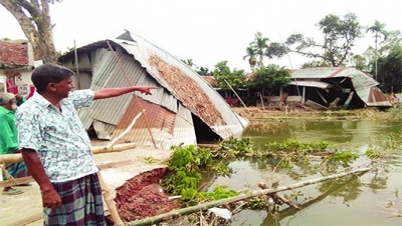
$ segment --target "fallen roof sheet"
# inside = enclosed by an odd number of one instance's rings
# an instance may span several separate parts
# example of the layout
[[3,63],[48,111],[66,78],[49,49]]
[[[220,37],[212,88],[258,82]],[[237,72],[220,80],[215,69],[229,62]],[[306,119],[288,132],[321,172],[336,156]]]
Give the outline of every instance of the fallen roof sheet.
[[[124,66],[127,70],[131,80],[136,81],[136,86],[140,82],[147,85],[151,85],[152,80],[166,89],[159,89],[155,95],[149,96],[138,94],[141,98],[157,105],[162,105],[176,114],[186,111],[178,109],[177,100],[179,100],[181,105],[192,113],[197,116],[217,134],[224,139],[234,135],[240,134],[249,123],[247,119],[243,118],[235,113],[221,96],[200,76],[180,60],[158,47],[138,36],[127,31],[125,34],[116,39],[104,40],[79,48],[77,51],[79,55],[89,55],[99,51],[94,58],[97,63],[92,69],[93,73],[93,83],[90,88],[98,89],[105,87],[120,87],[127,83],[121,69],[109,50],[108,49],[109,44],[115,49]],[[94,108],[86,112],[82,112],[81,116],[90,114],[92,119],[87,118],[87,120],[99,120],[116,126],[120,132],[125,126],[120,121],[123,117],[127,104],[122,109],[121,105],[128,102],[128,100],[114,98],[114,101],[107,104],[103,104],[93,105]],[[177,121],[176,125],[187,127],[193,123],[185,117],[182,124]],[[59,58],[61,62],[70,59],[74,56],[73,51]],[[119,105],[123,112],[116,115],[116,110]],[[91,124],[83,122],[87,127]],[[100,51],[104,56],[99,55]],[[159,91],[163,91],[159,96]]]
[[314,81],[292,81],[291,80],[290,85],[303,86],[311,87],[315,87],[323,89],[330,88],[332,85],[328,83],[324,82]]
[[321,79],[339,78],[341,77],[350,78],[354,88],[357,94],[366,105],[372,107],[388,107],[392,106],[383,92],[377,87],[376,87],[379,83],[368,74],[354,68],[338,67],[323,67],[321,68],[312,68],[292,70],[291,73],[292,79],[296,79],[298,83],[305,82],[309,80],[314,80],[316,83],[316,80]]

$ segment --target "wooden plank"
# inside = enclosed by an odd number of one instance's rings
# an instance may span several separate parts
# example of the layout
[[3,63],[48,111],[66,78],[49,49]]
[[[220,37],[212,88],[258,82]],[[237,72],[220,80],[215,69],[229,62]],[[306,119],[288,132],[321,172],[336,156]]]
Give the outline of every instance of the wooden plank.
[[[107,153],[124,151],[125,150],[137,148],[135,143],[125,143],[123,144],[116,144],[109,148],[106,146],[96,146],[92,147],[92,150],[93,154]],[[23,161],[22,155],[20,153],[16,154],[10,154],[0,155],[0,164],[7,164],[21,162]]]
[[[3,187],[13,186],[21,184],[25,184],[33,182],[35,182],[31,175],[26,177],[18,178],[11,179],[13,180],[0,181],[0,188]],[[124,161],[119,161],[101,164],[96,166],[100,169],[98,170],[102,170],[112,168],[116,168],[127,165],[131,164],[134,162],[131,160],[122,160]]]

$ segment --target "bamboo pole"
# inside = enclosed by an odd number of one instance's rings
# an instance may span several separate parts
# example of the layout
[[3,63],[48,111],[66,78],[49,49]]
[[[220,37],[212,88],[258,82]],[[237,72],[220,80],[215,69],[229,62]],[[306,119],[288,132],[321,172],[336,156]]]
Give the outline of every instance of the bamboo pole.
[[[273,197],[272,198],[281,200],[282,202],[287,204],[287,205],[296,209],[302,209],[299,206],[283,196],[277,193],[272,193],[269,195]],[[261,182],[259,182],[258,185],[261,189],[267,189],[269,188],[265,183]]]
[[272,188],[254,191],[250,193],[238,195],[238,196],[214,201],[201,204],[177,210],[174,210],[157,216],[145,218],[144,219],[126,223],[131,226],[150,225],[163,221],[172,217],[189,214],[200,210],[204,210],[212,207],[226,204],[239,201],[245,199],[251,198],[257,196],[274,193],[282,191],[289,190],[313,184],[346,176],[352,174],[361,173],[369,171],[372,168],[363,168],[350,171],[319,178],[297,183],[287,186],[279,186],[275,188]]
[[[136,144],[132,143],[127,143],[123,144],[118,144],[108,148],[105,146],[96,146],[91,148],[93,154],[107,153],[124,151],[125,150],[132,149],[136,148]],[[23,160],[22,156],[19,152],[18,154],[10,154],[0,155],[0,164],[7,164],[14,163],[23,162]]]
[[100,146],[92,147],[92,153],[94,154],[107,153],[118,152],[122,151],[136,148],[136,144],[134,143],[126,143],[124,144],[120,144],[114,145],[109,148],[105,146]]
[[263,110],[265,110],[264,102],[262,94],[260,92],[259,97],[260,95],[260,99],[262,106]]
[[249,110],[245,104],[237,93],[228,82],[224,79],[224,81],[230,88],[241,102],[247,111],[248,113],[249,111]]
[[[25,176],[27,177],[15,178],[11,179],[13,180],[0,181],[0,188],[2,187],[13,186],[21,184],[27,184],[31,182],[35,182],[35,180],[31,177],[33,176]],[[118,167],[129,165],[133,163],[133,161],[131,160],[124,160],[122,161],[118,161],[101,164],[97,165],[98,169],[101,170]]]
[[100,172],[96,173],[98,174],[99,181],[101,186],[104,199],[109,211],[114,223],[114,225],[119,226],[124,224],[119,215],[113,198],[112,197],[109,190],[106,185]]
[[[136,115],[130,124],[123,132],[110,142],[106,145],[106,148],[110,148],[113,145],[120,139],[128,133],[132,128],[135,124],[137,120],[142,114],[144,112],[140,112],[137,116]],[[144,109],[143,111],[145,111]]]

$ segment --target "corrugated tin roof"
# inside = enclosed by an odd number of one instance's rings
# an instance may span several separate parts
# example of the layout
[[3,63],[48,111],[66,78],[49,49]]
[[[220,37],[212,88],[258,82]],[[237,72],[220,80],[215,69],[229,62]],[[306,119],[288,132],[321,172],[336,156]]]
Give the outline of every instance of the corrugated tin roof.
[[[151,77],[140,64],[131,57],[119,50],[115,52],[123,66],[124,72],[119,66],[116,58],[111,51],[101,48],[99,49],[92,50],[94,58],[95,59],[92,65],[92,81],[90,89],[95,90],[99,90],[105,88],[125,87],[130,85],[145,86],[158,86],[156,80]],[[128,94],[114,98],[99,100],[93,103],[91,108],[80,109],[79,114],[84,125],[88,130],[94,119],[108,123],[113,125],[117,125],[121,119],[126,109],[128,104],[134,98],[131,94]],[[177,100],[169,93],[164,89],[158,89],[153,91],[153,95],[144,95],[136,92],[136,95],[151,102],[162,106],[174,112],[177,112]]]
[[392,105],[389,101],[388,99],[378,87],[367,87],[356,91],[358,92],[357,93],[361,99],[365,102],[367,106],[372,107],[381,107],[379,106],[387,107],[391,107]]
[[311,87],[315,87],[323,89],[329,88],[332,85],[330,84],[325,82],[311,81],[291,81],[290,83],[291,85],[304,86]]
[[364,101],[367,106],[377,106],[375,107],[387,106],[388,107],[392,105],[388,100],[384,93],[377,87],[376,87],[379,83],[369,75],[361,71],[354,68],[335,67],[331,68],[327,67],[321,68],[312,68],[292,70],[291,75],[294,83],[295,81],[302,86],[301,83],[310,80],[309,82],[317,82],[321,79],[336,78],[344,77],[346,78],[350,78],[354,89],[363,102]]
[[[233,132],[243,130],[246,125],[243,125],[244,121],[239,120],[235,113],[231,109],[224,99],[204,80],[195,72],[185,64],[165,51],[133,33],[127,32],[135,42],[124,41],[120,40],[115,40],[115,42],[122,46],[139,61],[144,68],[162,85],[167,89],[188,108],[223,138],[227,138],[229,134],[233,135]],[[228,128],[230,132],[226,131]]]
[[361,71],[354,68],[338,67],[323,67],[321,68],[311,68],[292,70],[291,75],[292,79],[319,79],[324,78],[343,77],[347,77],[355,80],[354,83],[357,87],[363,86],[365,87],[370,86],[375,86],[380,84],[369,75]]
[[157,141],[156,139],[160,139],[160,134],[162,130],[171,137],[173,133],[173,129],[174,121],[175,114],[160,106],[141,99],[140,98],[135,101],[130,101],[128,106],[122,118],[119,122],[113,134],[113,138],[114,138],[121,134],[132,122],[135,117],[144,109],[144,113],[138,118],[132,129],[125,135],[125,139],[138,144],[138,145],[153,146],[154,141],[156,145],[161,143],[161,140]]
[[[146,109],[147,118],[142,115],[132,130],[126,135],[125,139],[136,142],[140,145],[152,145],[157,138],[156,144],[164,147],[182,143],[191,144],[196,142],[196,138],[191,113],[196,115],[209,126],[216,133],[224,139],[230,136],[240,133],[248,124],[248,120],[241,117],[232,111],[230,107],[222,97],[206,82],[195,72],[186,65],[165,51],[143,39],[127,31],[122,37],[128,40],[106,40],[97,42],[78,49],[79,59],[86,56],[90,59],[85,62],[91,62],[92,78],[91,89],[97,90],[109,87],[123,87],[131,85],[146,86],[161,86],[165,88],[153,91],[153,95],[136,94],[139,98],[133,95],[127,94],[119,97],[97,101],[88,109],[80,111],[80,115],[87,129],[94,119],[108,124],[110,129],[115,124],[113,138],[123,132],[142,108]],[[59,58],[60,62],[71,65],[72,52]],[[109,44],[113,47],[114,51],[108,51]]]

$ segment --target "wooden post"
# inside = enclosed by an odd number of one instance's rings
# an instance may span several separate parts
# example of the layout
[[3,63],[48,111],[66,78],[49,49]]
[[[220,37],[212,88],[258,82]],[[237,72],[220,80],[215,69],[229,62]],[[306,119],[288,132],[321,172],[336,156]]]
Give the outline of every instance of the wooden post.
[[224,79],[224,81],[230,88],[234,93],[243,105],[247,111],[248,113],[249,111],[246,105],[245,104],[236,92],[228,82]]
[[100,172],[97,173],[102,190],[103,195],[104,199],[109,211],[112,218],[114,222],[114,225],[119,226],[124,224],[119,215],[114,201],[111,195],[109,190],[106,185]]
[[262,106],[263,110],[265,110],[263,97],[261,93],[259,94]]

